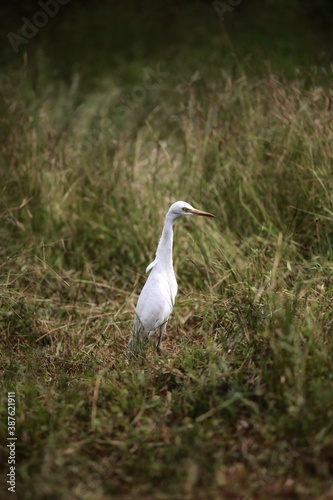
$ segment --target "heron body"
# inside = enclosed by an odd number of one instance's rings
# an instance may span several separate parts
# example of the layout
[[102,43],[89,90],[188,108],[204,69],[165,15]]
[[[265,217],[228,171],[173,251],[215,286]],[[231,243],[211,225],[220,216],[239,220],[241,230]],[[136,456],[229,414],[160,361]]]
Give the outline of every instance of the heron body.
[[215,217],[210,213],[194,209],[190,204],[181,201],[172,204],[166,215],[162,234],[157,249],[155,259],[147,268],[146,272],[150,271],[148,278],[142,290],[137,303],[134,321],[134,331],[129,343],[129,351],[133,353],[137,353],[147,337],[155,334],[159,330],[159,335],[156,347],[157,351],[160,352],[160,346],[163,334],[165,330],[169,316],[172,312],[177,292],[177,283],[173,266],[173,257],[172,253],[173,245],[173,225],[176,219],[182,216],[187,216],[198,215],[210,217]]

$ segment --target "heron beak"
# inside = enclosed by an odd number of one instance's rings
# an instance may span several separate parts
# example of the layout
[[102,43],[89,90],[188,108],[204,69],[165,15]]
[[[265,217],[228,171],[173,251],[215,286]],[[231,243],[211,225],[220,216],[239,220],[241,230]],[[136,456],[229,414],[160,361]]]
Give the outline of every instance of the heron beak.
[[192,213],[193,215],[209,217],[214,217],[216,216],[211,213],[195,209],[188,209],[188,212]]

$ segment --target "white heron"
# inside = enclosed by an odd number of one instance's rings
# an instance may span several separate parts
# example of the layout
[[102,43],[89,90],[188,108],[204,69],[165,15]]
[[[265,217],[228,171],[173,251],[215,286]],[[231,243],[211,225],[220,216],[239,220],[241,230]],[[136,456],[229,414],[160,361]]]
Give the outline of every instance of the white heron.
[[129,354],[137,354],[148,337],[152,336],[155,332],[159,331],[156,347],[157,353],[162,352],[160,348],[162,337],[166,327],[168,319],[173,309],[174,304],[177,291],[177,283],[173,266],[173,258],[172,254],[173,240],[173,225],[176,219],[182,216],[196,216],[216,217],[211,213],[195,209],[189,204],[183,201],[178,201],[171,205],[166,215],[162,234],[157,249],[155,259],[152,263],[148,265],[146,272],[150,271],[148,278],[142,290],[137,303],[134,321],[134,331],[129,342]]

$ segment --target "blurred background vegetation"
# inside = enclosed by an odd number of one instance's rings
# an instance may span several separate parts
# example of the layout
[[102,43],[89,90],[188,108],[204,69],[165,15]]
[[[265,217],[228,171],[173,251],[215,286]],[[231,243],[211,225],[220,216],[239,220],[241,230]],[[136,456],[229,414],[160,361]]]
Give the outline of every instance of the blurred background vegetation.
[[[134,62],[137,66],[157,60],[165,67],[172,66],[185,72],[197,69],[201,62],[201,71],[216,70],[221,66],[228,67],[231,61],[236,64],[235,58],[254,72],[267,70],[267,65],[271,65],[273,71],[285,71],[292,75],[297,67],[311,64],[321,66],[332,61],[332,4],[330,0],[311,1],[263,0],[244,0],[236,2],[188,1],[168,1],[158,4],[150,0],[131,2],[102,1],[98,2],[71,0],[59,6],[59,10],[27,45],[20,45],[20,56],[15,57],[7,37],[8,32],[20,33],[23,16],[31,20],[34,14],[41,9],[37,1],[30,1],[3,2],[1,9],[2,64],[20,65],[23,49],[31,56],[40,48],[44,51],[54,76],[69,80],[74,72],[80,72],[83,78],[94,79],[106,74],[117,78],[130,78]],[[223,14],[223,23],[219,19],[218,12]],[[119,65],[126,73],[119,72]]]
[[[18,40],[26,23],[33,22],[42,5],[32,1],[1,2],[0,149],[0,267],[1,413],[6,414],[6,391],[17,391],[17,488],[21,498],[80,498],[84,499],[168,497],[197,498],[332,498],[332,363],[333,229],[332,124],[333,2],[280,0],[128,2],[68,0],[27,42]],[[147,357],[131,365],[124,356],[138,292],[145,280],[144,270],[153,257],[167,208],[178,198],[217,215],[215,221],[177,224],[174,251],[180,291],[161,359],[148,350]],[[0,454],[6,464],[6,422],[0,421]],[[5,494],[7,490],[3,475],[0,479]]]

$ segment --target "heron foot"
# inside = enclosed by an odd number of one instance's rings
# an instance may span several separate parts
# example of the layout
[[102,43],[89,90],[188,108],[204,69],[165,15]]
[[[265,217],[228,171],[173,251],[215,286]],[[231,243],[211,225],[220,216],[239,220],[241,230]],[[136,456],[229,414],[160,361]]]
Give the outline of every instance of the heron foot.
[[156,351],[158,355],[161,355],[162,352],[160,346],[157,345],[156,347]]

